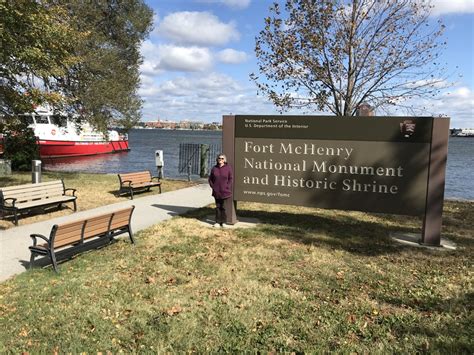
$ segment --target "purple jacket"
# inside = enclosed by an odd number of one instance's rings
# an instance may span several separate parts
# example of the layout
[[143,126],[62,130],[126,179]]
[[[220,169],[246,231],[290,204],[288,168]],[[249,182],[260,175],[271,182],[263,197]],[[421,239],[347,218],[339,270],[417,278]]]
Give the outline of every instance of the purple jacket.
[[217,165],[212,168],[208,181],[212,189],[212,196],[218,199],[224,199],[232,196],[232,190],[233,176],[231,167],[226,164],[221,167]]

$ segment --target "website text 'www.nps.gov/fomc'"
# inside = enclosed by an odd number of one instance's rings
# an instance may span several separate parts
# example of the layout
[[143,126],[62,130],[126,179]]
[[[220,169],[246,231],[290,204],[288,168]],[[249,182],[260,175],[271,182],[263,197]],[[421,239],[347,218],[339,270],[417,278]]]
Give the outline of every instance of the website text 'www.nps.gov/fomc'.
[[255,195],[259,196],[276,197],[290,197],[290,193],[272,192],[254,191],[244,190],[243,193],[245,195]]

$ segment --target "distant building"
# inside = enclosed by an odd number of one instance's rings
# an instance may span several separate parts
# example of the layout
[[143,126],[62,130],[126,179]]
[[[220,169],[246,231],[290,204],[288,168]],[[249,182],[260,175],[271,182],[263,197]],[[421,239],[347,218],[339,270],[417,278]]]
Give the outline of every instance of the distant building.
[[177,124],[175,123],[177,122],[166,120],[160,120],[156,121],[151,121],[145,122],[145,127],[148,128],[154,128],[171,129],[175,129]]
[[158,121],[153,121],[139,122],[138,127],[148,128],[169,129],[180,129],[203,130],[218,130],[222,128],[221,123],[217,122],[210,123],[204,123],[199,121],[183,120],[179,122],[172,121],[168,120],[156,120]]
[[180,121],[177,125],[178,128],[183,129],[190,129],[191,127],[191,122],[187,120],[183,120],[185,121]]

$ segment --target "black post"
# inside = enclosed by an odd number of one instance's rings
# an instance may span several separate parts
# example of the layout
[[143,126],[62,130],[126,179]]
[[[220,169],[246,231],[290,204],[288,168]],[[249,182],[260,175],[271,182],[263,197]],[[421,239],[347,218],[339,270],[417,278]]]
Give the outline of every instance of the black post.
[[207,177],[209,172],[208,165],[208,158],[210,149],[208,144],[201,144],[200,147],[200,177],[203,178]]
[[188,181],[191,181],[191,169],[192,165],[191,162],[189,162],[187,168]]

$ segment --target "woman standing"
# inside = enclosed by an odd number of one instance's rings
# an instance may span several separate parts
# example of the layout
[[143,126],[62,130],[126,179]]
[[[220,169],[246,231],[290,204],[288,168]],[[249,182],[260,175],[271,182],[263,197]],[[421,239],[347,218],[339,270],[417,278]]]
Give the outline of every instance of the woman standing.
[[209,184],[212,189],[212,195],[215,199],[216,205],[216,222],[213,227],[219,226],[223,227],[226,220],[225,200],[232,196],[232,186],[233,180],[232,169],[227,163],[226,156],[223,154],[219,154],[216,159],[216,165],[212,169],[208,180]]

